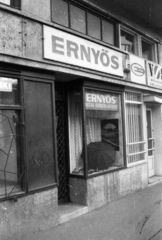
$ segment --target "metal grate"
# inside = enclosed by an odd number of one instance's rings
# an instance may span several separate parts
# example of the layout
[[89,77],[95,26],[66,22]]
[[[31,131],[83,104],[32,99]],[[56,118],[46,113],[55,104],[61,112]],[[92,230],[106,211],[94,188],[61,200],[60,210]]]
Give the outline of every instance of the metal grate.
[[[22,123],[18,122],[18,117],[15,112],[12,117],[11,115],[9,116],[5,114],[3,114],[1,109],[0,118],[0,156],[1,160],[0,169],[0,196],[2,197],[9,198],[14,194],[19,192],[22,191],[22,181],[25,173],[25,169],[22,170],[20,166],[19,159],[18,155],[20,154],[19,144],[18,143],[21,137],[22,137],[19,133],[17,129],[21,127]],[[15,158],[15,162],[12,158],[14,154],[14,152],[17,152],[17,156]],[[12,109],[11,112],[12,113]]]
[[58,200],[62,202],[64,201],[68,201],[69,194],[68,187],[68,175],[66,159],[66,142],[65,135],[66,137],[65,126],[65,102],[63,101],[56,101],[56,105],[57,127],[57,155],[58,161],[59,179],[58,198]]

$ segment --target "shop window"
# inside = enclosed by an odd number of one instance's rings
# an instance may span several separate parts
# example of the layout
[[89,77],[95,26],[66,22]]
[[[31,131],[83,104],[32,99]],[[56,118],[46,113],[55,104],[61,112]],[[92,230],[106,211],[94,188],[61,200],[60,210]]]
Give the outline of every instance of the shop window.
[[[85,121],[85,141],[83,144],[83,127],[82,106],[81,95],[77,94],[78,93],[69,95],[69,112],[70,154],[70,167],[71,173],[76,174],[83,175],[85,170],[84,163],[85,161],[87,166],[86,171],[89,175],[117,169],[124,166],[123,153],[123,131],[122,124],[121,101],[121,95],[119,94],[100,91],[86,90],[85,95],[85,112],[86,116]],[[84,149],[84,144],[85,142],[86,149]]]
[[52,99],[51,84],[38,82],[25,81],[24,84],[25,92],[24,99],[25,103],[26,133],[26,158],[28,165],[28,186],[29,190],[31,190],[48,186],[56,182],[55,177],[54,158],[53,137],[53,133],[52,128],[53,130],[52,109]]
[[150,43],[144,40],[141,40],[142,44],[142,57],[148,60],[153,61],[154,60],[153,55],[153,51],[154,53],[153,48],[153,44]]
[[21,178],[24,173],[21,163],[20,159],[20,155],[21,149],[20,150],[21,136],[21,131],[22,125],[20,120],[21,110],[19,106],[18,91],[18,79],[0,77],[0,196],[1,198],[12,196],[12,195],[22,191],[22,178]]
[[86,34],[86,18],[85,11],[73,5],[70,6],[71,23],[71,27],[72,29],[82,33],[85,34]]
[[86,145],[87,159],[88,173],[91,174],[104,171],[111,170],[124,166],[123,155],[123,130],[122,126],[121,103],[121,95],[119,94],[100,91],[86,90],[85,96],[86,124]]
[[125,97],[126,105],[126,129],[127,149],[127,158],[128,164],[138,162],[145,159],[145,142],[143,136],[143,132],[142,113],[142,98],[141,94],[130,93],[126,93]]
[[136,36],[122,29],[121,30],[121,46],[122,50],[126,51],[130,53],[136,54],[136,45],[137,41]]
[[100,18],[96,17],[96,16],[89,13],[88,14],[87,22],[88,34],[89,36],[99,39],[101,39],[101,29]]
[[2,3],[10,6],[16,8],[20,8],[20,0],[0,0],[0,3]]
[[[56,184],[56,168],[54,164],[55,157],[54,150],[53,117],[53,108],[52,103],[53,99],[52,94],[52,83],[37,82],[23,80],[20,87],[20,79],[3,77],[0,77],[0,198],[12,198],[20,194],[33,190],[50,186]],[[23,86],[24,91],[21,90]]]
[[103,41],[112,45],[115,45],[115,36],[114,31],[115,27],[113,23],[103,20],[102,21],[102,39]]

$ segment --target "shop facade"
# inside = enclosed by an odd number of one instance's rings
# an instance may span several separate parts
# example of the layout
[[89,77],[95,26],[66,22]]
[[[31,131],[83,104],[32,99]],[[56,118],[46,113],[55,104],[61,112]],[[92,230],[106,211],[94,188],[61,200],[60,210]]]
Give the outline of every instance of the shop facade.
[[[148,186],[152,177],[162,177],[162,165],[161,161],[162,141],[162,109],[161,78],[162,68],[160,64],[161,60],[157,53],[160,48],[160,41],[154,38],[155,32],[148,39],[141,33],[129,29],[122,23],[107,19],[104,13],[98,15],[96,10],[68,1],[62,1],[62,8],[57,6],[58,1],[52,1],[52,10],[54,14],[50,23],[51,15],[50,7],[46,2],[45,21],[28,15],[24,11],[26,5],[21,2],[23,11],[11,9],[8,2],[2,3],[1,12],[0,63],[0,135],[1,139],[0,146],[0,210],[1,225],[0,231],[4,237],[13,235],[15,238],[29,231],[34,232],[58,225],[60,222],[59,209],[62,203],[78,204],[87,207],[88,212]],[[64,15],[64,19],[59,17],[63,8],[66,13],[67,2],[70,6],[71,12]],[[83,20],[85,8],[87,17],[86,23],[79,21],[76,12],[79,12]],[[137,38],[141,43],[141,50],[133,41]],[[120,35],[115,33],[117,24]],[[93,25],[96,20],[96,31]],[[99,18],[101,25],[97,25]],[[70,20],[70,27],[66,26]],[[83,35],[85,30],[87,35]]]

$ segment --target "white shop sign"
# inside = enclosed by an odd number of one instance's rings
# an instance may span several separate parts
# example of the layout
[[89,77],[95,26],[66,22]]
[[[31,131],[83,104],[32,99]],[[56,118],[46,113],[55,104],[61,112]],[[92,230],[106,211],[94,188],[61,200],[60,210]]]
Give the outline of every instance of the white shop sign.
[[7,78],[4,78],[0,77],[0,93],[1,91],[4,92],[12,92],[12,81]]
[[162,89],[162,66],[154,63],[150,61],[147,61],[146,63],[147,73],[148,85],[156,88]]
[[119,109],[119,101],[118,96],[111,94],[100,94],[90,93],[86,93],[85,98],[85,103],[86,109],[93,110],[101,110],[118,111]]
[[75,65],[77,66],[95,70],[102,72],[111,74],[123,77],[122,53],[115,51],[103,46],[81,38],[65,32],[46,26],[44,26],[44,58],[65,63]]
[[130,75],[131,81],[137,83],[142,84],[146,84],[146,77],[145,64],[145,60],[138,57],[130,54]]

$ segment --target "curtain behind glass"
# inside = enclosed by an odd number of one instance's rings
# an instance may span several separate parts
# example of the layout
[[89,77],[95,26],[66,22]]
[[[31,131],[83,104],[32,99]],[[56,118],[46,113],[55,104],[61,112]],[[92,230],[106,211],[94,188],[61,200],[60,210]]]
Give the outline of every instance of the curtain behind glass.
[[[77,171],[81,168],[83,168],[83,137],[82,116],[81,95],[69,95],[69,126],[70,146],[70,172],[74,172],[77,173]],[[87,144],[94,142],[101,141],[101,132],[100,119],[95,118],[91,117],[88,117],[86,123],[86,134]]]
[[135,154],[143,151],[143,144],[139,143],[142,141],[142,122],[141,109],[141,105],[129,104],[127,104],[126,107],[126,117],[127,135],[128,153],[130,154],[134,153],[134,155],[130,156],[129,157],[129,163],[141,160],[141,154]]
[[71,173],[74,169],[78,169],[83,166],[83,162],[81,158],[82,151],[83,147],[82,138],[82,117],[80,96],[76,95],[69,95],[69,124],[70,148],[70,167]]

